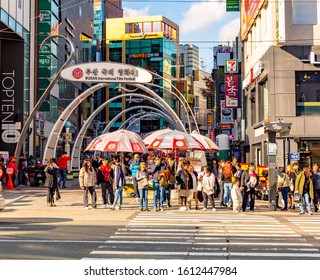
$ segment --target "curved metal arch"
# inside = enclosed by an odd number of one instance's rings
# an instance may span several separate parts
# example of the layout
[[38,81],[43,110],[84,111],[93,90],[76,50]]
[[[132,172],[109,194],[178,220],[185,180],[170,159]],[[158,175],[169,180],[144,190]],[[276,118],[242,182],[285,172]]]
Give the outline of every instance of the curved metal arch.
[[93,93],[99,89],[108,85],[108,83],[101,83],[91,87],[82,93],[73,100],[62,113],[59,118],[56,122],[47,140],[44,152],[43,163],[44,164],[46,164],[46,161],[51,158],[55,157],[57,144],[61,133],[65,124],[69,117],[72,113],[89,95]]
[[[71,156],[72,160],[71,161],[71,165],[72,169],[76,169],[79,168],[80,164],[80,153],[81,153],[80,149],[82,145],[83,139],[85,135],[87,130],[96,116],[100,113],[102,109],[109,105],[112,102],[125,96],[129,96],[140,97],[150,101],[154,103],[159,107],[161,107],[165,110],[166,110],[164,106],[163,105],[164,100],[161,99],[161,102],[158,101],[148,96],[142,94],[136,93],[131,93],[127,94],[121,94],[110,99],[106,101],[102,104],[94,111],[93,112],[82,126],[75,140],[72,151]],[[170,115],[169,111],[168,114]],[[177,126],[176,122],[175,125]]]
[[163,114],[158,113],[148,112],[148,113],[141,116],[137,118],[130,124],[129,125],[127,128],[129,130],[130,127],[139,121],[144,119],[146,117],[154,116],[163,117]]
[[[56,38],[60,38],[64,39],[69,43],[71,50],[70,49],[70,54],[66,61],[65,62],[59,70],[53,77],[53,78],[48,86],[34,107],[31,111],[30,114],[24,124],[20,134],[19,140],[16,146],[15,153],[15,157],[19,159],[21,152],[24,141],[25,143],[26,136],[30,126],[41,106],[44,102],[48,96],[50,92],[56,83],[63,69],[67,67],[73,58],[75,53],[75,49],[73,44],[71,40],[68,38],[58,34],[56,35],[51,35],[44,39],[40,46],[40,50],[42,50],[46,44],[50,39]],[[18,165],[18,160],[17,163]]]
[[[149,85],[158,88],[162,89],[169,92],[175,96],[180,102],[183,107],[185,112],[188,119],[189,132],[190,131],[192,131],[191,121],[190,119],[189,112],[184,101],[178,96],[179,95],[170,90],[166,89],[163,87],[159,85],[148,83],[144,83],[147,85]],[[139,88],[133,89],[135,90],[130,90],[124,87],[119,86],[115,88],[117,88],[121,89],[127,92],[134,92]],[[181,96],[181,93],[180,94]]]
[[[185,103],[187,106],[189,110],[189,111],[191,114],[195,123],[197,131],[200,133],[197,121],[196,120],[195,116],[192,110],[192,109],[182,93],[173,85],[172,85],[171,80],[167,79],[156,73],[146,69],[145,70],[149,71],[152,75],[157,76],[159,78],[164,80],[165,81],[169,82],[176,91],[180,94],[181,98],[185,101]],[[191,130],[190,133],[192,132]],[[152,83],[151,85],[153,85]]]
[[103,131],[103,133],[105,133],[109,131],[112,126],[117,120],[120,117],[124,114],[130,111],[135,110],[138,108],[143,109],[148,109],[152,110],[156,112],[162,113],[162,111],[156,108],[154,108],[150,106],[142,105],[138,105],[140,106],[134,106],[126,109],[121,112],[117,115],[111,120]]
[[133,84],[128,84],[137,88],[133,90],[130,90],[126,88],[119,86],[115,88],[121,89],[127,92],[135,92],[137,89],[138,88],[148,93],[152,96],[156,98],[158,100],[163,100],[166,105],[167,109],[175,115],[175,120],[179,126],[181,131],[187,132],[185,128],[180,119],[170,105],[168,104],[152,90],[147,87],[140,84],[136,84],[137,83]]
[[[125,120],[125,122],[123,122],[119,128],[120,129],[124,129],[127,124],[133,119],[138,117],[142,115],[139,113],[138,113],[134,115]],[[177,128],[177,124],[175,123],[170,119],[170,122],[168,117],[163,111],[161,115],[161,116],[167,119],[169,123],[173,125],[173,128],[174,126],[176,130]]]

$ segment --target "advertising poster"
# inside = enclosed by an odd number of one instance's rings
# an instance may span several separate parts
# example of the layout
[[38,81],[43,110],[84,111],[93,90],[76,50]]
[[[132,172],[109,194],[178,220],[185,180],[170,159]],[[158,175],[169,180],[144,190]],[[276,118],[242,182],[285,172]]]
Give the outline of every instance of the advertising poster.
[[225,100],[221,100],[220,103],[221,120],[221,124],[230,124],[234,122],[233,111],[233,109],[229,108],[226,107],[226,103]]

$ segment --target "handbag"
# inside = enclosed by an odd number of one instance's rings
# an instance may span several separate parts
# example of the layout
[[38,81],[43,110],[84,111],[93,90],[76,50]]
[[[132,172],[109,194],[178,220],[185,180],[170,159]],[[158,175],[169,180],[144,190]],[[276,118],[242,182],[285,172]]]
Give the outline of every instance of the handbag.
[[187,189],[180,189],[179,194],[179,196],[186,197],[190,196],[189,195],[189,190]]
[[294,202],[301,202],[301,194],[299,193],[294,193]]
[[142,187],[146,187],[149,186],[149,182],[147,178],[143,178],[140,182]]

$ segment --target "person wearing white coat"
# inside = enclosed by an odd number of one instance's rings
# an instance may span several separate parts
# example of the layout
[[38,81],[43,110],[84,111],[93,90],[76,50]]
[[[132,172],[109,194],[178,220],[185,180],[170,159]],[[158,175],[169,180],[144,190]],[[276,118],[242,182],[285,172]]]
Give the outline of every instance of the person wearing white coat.
[[89,209],[88,204],[88,192],[90,192],[92,200],[92,208],[96,208],[96,195],[95,186],[97,183],[97,177],[96,172],[92,166],[90,161],[85,161],[80,171],[79,175],[79,179],[80,187],[84,190],[83,197],[83,203],[86,210],[88,210]]
[[203,210],[207,210],[208,202],[209,199],[212,206],[212,211],[216,211],[214,198],[215,186],[215,177],[210,167],[209,166],[205,166],[207,167],[204,167],[203,177],[202,178],[203,190],[202,190],[204,202],[204,206]]

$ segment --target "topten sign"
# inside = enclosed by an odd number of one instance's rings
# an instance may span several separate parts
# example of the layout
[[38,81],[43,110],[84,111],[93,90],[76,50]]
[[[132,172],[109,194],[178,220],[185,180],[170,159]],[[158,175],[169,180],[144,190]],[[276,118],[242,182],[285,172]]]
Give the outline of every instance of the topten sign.
[[112,83],[148,83],[152,81],[152,76],[149,72],[142,68],[130,65],[118,63],[108,62],[98,62],[94,63],[86,63],[74,65],[65,69],[61,73],[61,78],[72,82],[91,83],[109,82]]

